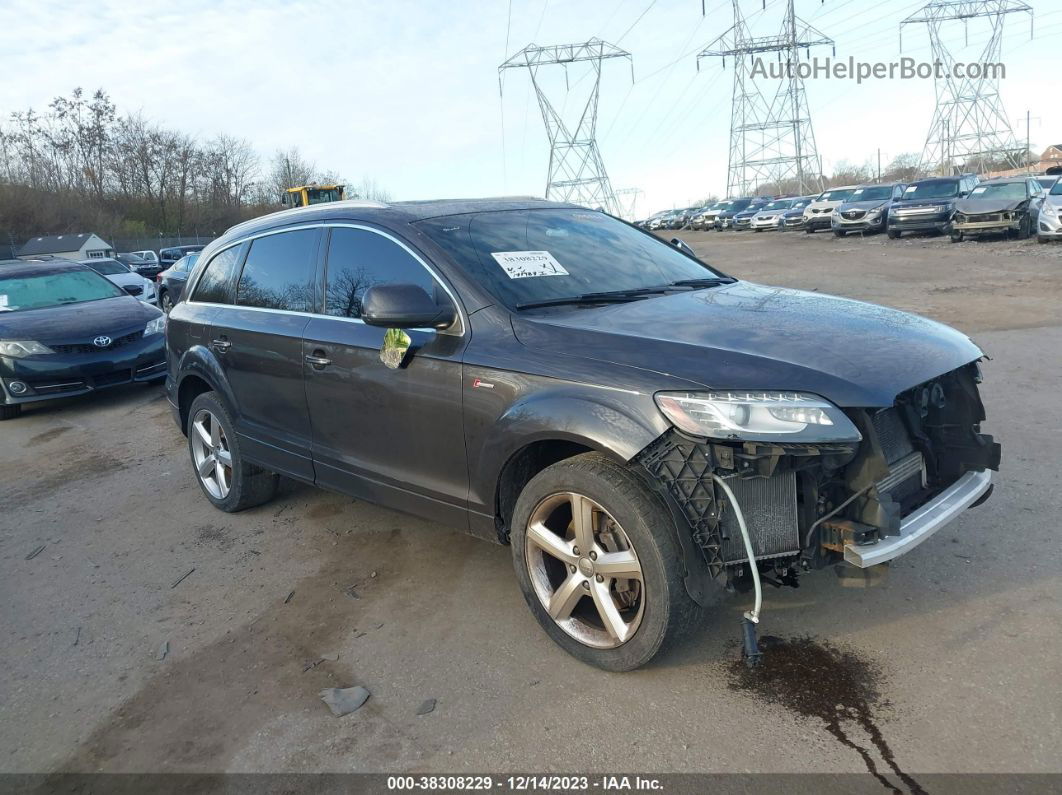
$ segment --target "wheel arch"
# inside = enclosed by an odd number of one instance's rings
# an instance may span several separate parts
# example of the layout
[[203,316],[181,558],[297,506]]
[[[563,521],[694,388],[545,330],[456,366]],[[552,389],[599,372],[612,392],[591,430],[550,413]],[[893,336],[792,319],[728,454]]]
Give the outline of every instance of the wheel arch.
[[187,433],[188,412],[192,403],[199,395],[209,391],[217,392],[236,422],[238,409],[221,367],[214,355],[204,346],[192,346],[182,355],[178,370],[180,374],[177,384],[177,404],[182,432]]

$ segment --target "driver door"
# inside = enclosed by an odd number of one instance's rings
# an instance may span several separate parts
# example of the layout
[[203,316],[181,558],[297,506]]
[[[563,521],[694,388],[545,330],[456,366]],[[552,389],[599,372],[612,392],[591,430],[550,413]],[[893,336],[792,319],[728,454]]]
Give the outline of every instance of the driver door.
[[381,361],[380,352],[386,329],[368,326],[360,319],[362,295],[370,286],[391,283],[415,283],[431,293],[442,291],[441,284],[417,254],[389,234],[365,226],[333,226],[328,229],[323,284],[324,310],[312,319],[303,331],[304,380],[312,430],[312,452],[318,485],[450,524],[465,526],[468,485],[462,414],[462,357],[468,334],[406,329],[412,340],[412,354],[401,368],[391,369]]

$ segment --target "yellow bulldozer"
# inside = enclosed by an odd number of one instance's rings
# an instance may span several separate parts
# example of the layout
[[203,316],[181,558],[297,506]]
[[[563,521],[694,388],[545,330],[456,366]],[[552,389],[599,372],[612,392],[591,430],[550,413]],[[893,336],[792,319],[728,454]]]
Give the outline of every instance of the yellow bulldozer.
[[289,188],[281,195],[281,205],[291,208],[304,207],[316,204],[340,201],[344,200],[344,185],[332,184],[321,185],[313,184]]

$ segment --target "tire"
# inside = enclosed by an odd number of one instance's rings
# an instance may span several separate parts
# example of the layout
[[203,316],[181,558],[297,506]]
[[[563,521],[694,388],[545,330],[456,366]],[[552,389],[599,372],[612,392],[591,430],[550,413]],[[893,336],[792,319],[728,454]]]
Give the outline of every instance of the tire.
[[813,228],[805,226],[804,230],[806,234],[813,234],[815,230]]
[[[215,392],[207,392],[196,397],[189,408],[186,432],[188,438],[189,452],[196,479],[208,500],[218,509],[227,512],[237,512],[266,502],[274,496],[278,485],[279,476],[243,460],[230,413]],[[230,463],[226,468],[217,454],[226,453]],[[214,465],[208,469],[207,457]]]
[[1037,242],[1040,244],[1045,244],[1049,243],[1048,238],[1038,235],[1037,238]]
[[1017,238],[1020,240],[1027,240],[1032,234],[1031,223],[1031,219],[1029,215],[1025,215],[1020,222]]
[[172,301],[167,290],[161,290],[159,297],[159,307],[165,314],[169,314],[173,307]]
[[[510,538],[517,581],[532,613],[553,641],[578,660],[609,671],[629,671],[647,664],[656,654],[680,641],[703,615],[704,610],[691,599],[684,586],[683,561],[672,518],[662,501],[630,470],[597,453],[587,453],[558,463],[537,474],[524,488],[515,507]],[[614,558],[613,565],[629,565],[641,579],[608,577],[595,570],[606,556]],[[582,531],[570,520],[575,502],[585,507],[593,521]],[[580,536],[586,540],[589,532],[594,546],[577,554]],[[557,621],[546,607],[550,601],[557,602]],[[610,615],[611,625],[601,616]],[[533,524],[540,529],[528,532]]]
[[900,238],[902,233],[898,230],[886,229],[888,239],[894,240]]
[[950,241],[953,243],[961,243],[964,239],[964,234],[961,232],[955,232],[953,231],[950,235]]
[[835,237],[839,238],[843,238],[846,236],[846,232],[842,230],[834,230],[834,233]]
[[0,405],[0,421],[4,421],[14,419],[21,415],[22,408],[22,404],[14,404],[12,405]]

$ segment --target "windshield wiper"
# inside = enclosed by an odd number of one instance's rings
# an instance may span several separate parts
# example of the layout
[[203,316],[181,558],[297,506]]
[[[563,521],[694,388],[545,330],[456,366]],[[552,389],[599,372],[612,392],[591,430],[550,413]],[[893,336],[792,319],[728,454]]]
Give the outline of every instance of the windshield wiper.
[[664,293],[670,288],[666,286],[659,287],[648,287],[623,290],[588,293],[560,298],[546,299],[537,301],[518,303],[515,308],[519,310],[533,308],[566,305],[608,303],[619,303],[637,300],[656,294]]
[[681,280],[670,283],[669,287],[692,287],[696,288],[703,287],[710,287],[735,283],[737,280],[731,277],[708,277],[710,278],[691,279]]

